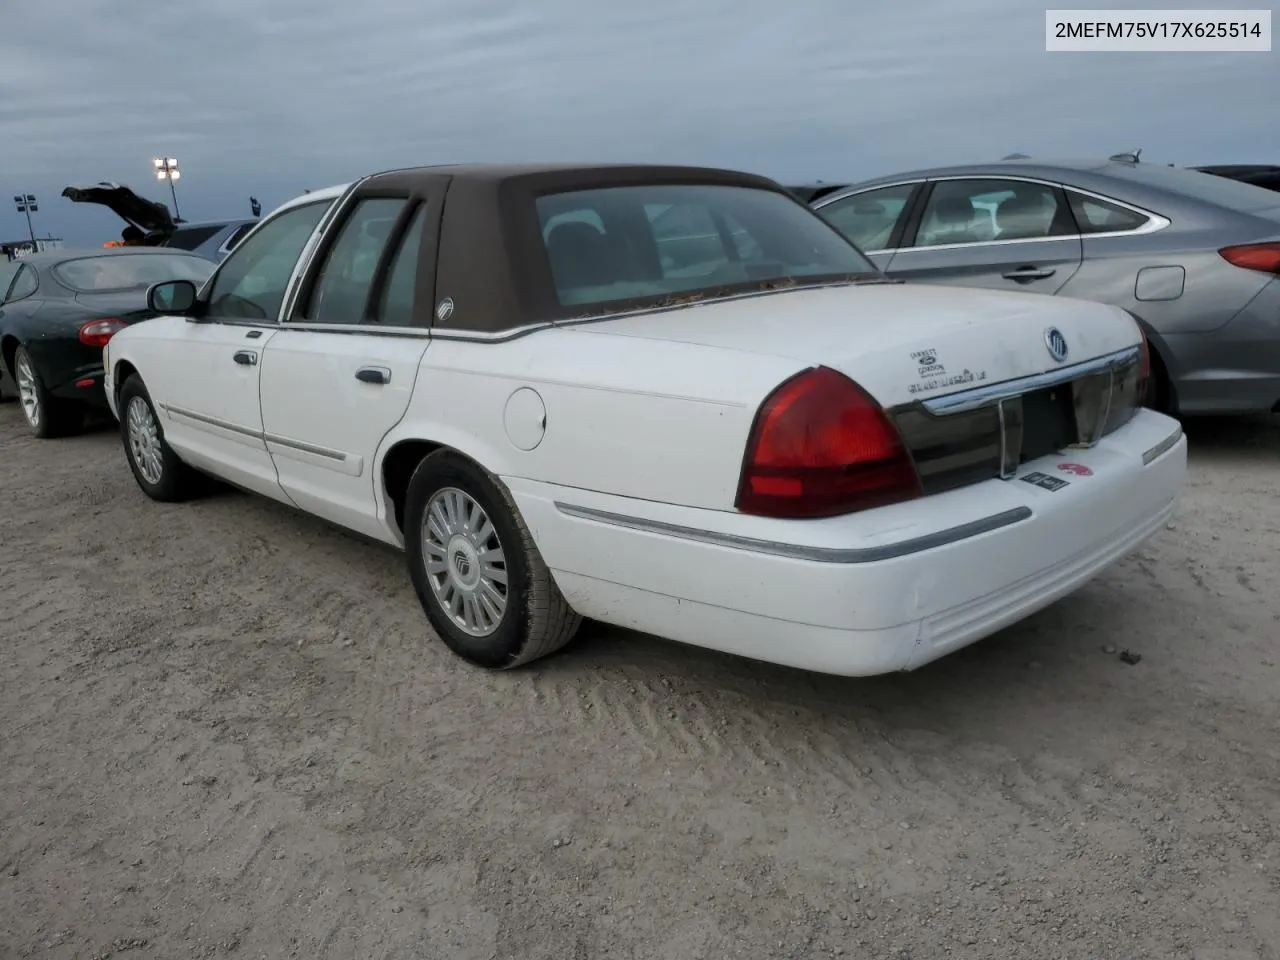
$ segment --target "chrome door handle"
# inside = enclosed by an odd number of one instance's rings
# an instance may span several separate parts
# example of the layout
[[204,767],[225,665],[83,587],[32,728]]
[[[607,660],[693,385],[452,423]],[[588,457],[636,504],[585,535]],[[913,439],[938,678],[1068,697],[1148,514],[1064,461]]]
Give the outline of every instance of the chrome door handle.
[[257,361],[257,355],[254,351],[240,350],[235,353],[233,358],[236,363],[242,365],[256,365]]
[[358,369],[355,375],[356,379],[362,382],[371,384],[384,385],[389,383],[391,378],[391,373],[390,369],[383,367],[367,366]]

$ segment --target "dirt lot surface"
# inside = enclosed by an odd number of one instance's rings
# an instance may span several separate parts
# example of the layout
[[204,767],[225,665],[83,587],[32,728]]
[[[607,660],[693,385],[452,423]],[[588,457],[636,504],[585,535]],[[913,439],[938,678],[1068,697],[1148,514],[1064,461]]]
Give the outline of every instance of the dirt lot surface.
[[85,958],[638,958],[1181,958],[1236,960],[1280,957],[1280,423],[1192,423],[1192,475],[1178,519],[1136,557],[1032,620],[915,674],[856,682],[806,675],[589,624],[575,647],[530,669],[496,676],[464,666],[431,637],[398,555],[251,496],[229,491],[183,507],[151,504],[136,487],[110,429],[52,443],[29,440],[13,403],[0,408],[0,958]]

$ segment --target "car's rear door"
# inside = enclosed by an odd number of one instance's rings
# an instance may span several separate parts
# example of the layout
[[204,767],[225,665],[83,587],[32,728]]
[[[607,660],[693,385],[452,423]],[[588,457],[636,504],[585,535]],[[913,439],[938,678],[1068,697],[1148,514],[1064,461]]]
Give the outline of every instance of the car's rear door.
[[1041,181],[990,176],[940,178],[929,182],[927,195],[914,211],[900,247],[893,252],[885,269],[890,276],[909,282],[924,282],[1056,294],[1080,267],[1083,246],[1065,195],[1059,186]]
[[354,191],[316,251],[286,317],[262,358],[261,401],[265,438],[283,488],[295,504],[314,514],[375,538],[386,535],[377,520],[377,482],[371,466],[380,441],[404,416],[428,342],[429,326],[414,320],[430,312],[436,243],[448,177],[443,176],[399,189],[381,180]]

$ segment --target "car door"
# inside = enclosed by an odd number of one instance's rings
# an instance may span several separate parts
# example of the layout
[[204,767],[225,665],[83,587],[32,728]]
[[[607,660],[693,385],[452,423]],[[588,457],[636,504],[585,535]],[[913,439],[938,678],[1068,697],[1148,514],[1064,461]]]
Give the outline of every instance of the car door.
[[380,441],[404,416],[428,342],[429,327],[414,324],[419,313],[429,312],[434,275],[435,241],[447,177],[410,192],[372,185],[352,195],[315,254],[287,317],[263,354],[261,394],[265,439],[284,491],[303,510],[371,537],[386,536],[377,518],[378,483],[371,466]]
[[282,500],[275,467],[264,440],[259,394],[262,353],[277,331],[285,295],[301,255],[332,201],[323,200],[291,207],[279,213],[226,259],[206,284],[200,298],[207,303],[198,319],[161,318],[139,349],[153,352],[140,363],[140,370],[165,422],[166,441],[188,462],[247,489]]
[[856,246],[882,270],[890,263],[895,249],[901,242],[905,226],[923,184],[919,181],[876,187],[823,200],[814,205],[814,210]]
[[891,256],[885,271],[892,277],[909,282],[925,282],[1056,294],[1080,267],[1083,247],[1065,196],[1057,185],[1031,180],[991,177],[956,177],[930,181],[927,194],[912,215],[902,245]]

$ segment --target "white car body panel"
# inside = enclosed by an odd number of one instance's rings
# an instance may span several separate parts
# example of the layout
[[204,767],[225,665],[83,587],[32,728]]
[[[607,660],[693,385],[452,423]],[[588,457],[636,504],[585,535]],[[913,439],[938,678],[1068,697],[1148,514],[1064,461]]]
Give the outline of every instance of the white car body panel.
[[[190,465],[397,547],[405,543],[382,472],[390,452],[406,441],[448,447],[477,462],[506,485],[566,601],[584,616],[723,651],[829,673],[858,676],[914,668],[1042,608],[1092,578],[1156,532],[1172,513],[1185,475],[1186,442],[1176,421],[1147,409],[1094,446],[1022,465],[1013,479],[993,479],[900,504],[821,520],[783,520],[744,515],[734,508],[748,436],[760,405],[779,384],[813,365],[827,364],[852,378],[886,407],[941,397],[1137,348],[1139,327],[1116,307],[1037,295],[890,284],[789,289],[584,322],[545,324],[506,338],[436,333],[423,329],[280,323],[197,323],[170,316],[131,326],[115,336],[106,350],[107,394],[116,416],[116,372],[124,362],[139,371],[161,415],[168,443]],[[280,318],[286,316],[306,264],[341,205],[337,202],[310,238],[294,272]],[[1055,360],[1045,342],[1055,327],[1067,336],[1071,356]],[[283,207],[344,196],[346,185],[308,194]],[[1037,470],[1066,483],[1053,491],[1021,480]],[[374,385],[356,378],[362,367],[386,370],[389,382]],[[234,353],[253,350],[256,363],[235,363]]]
[[[250,329],[231,325],[190,323],[179,317],[161,317],[144,322],[146,335],[128,346],[130,361],[139,369],[148,371],[146,383],[163,424],[166,439],[177,454],[194,467],[215,473],[242,488],[283,501],[274,465],[263,439],[261,408],[259,400],[262,351],[276,333],[269,329]],[[240,364],[233,358],[243,350],[253,357],[254,363]],[[114,384],[106,383],[109,398],[114,395]]]
[[[1070,333],[1072,354],[1066,363],[1110,353],[1138,343],[1137,332],[1120,308],[1065,298],[1045,298],[1043,303],[1020,293],[972,290],[960,297],[954,288],[878,283],[857,288],[832,287],[790,291],[574,328],[585,335],[638,337],[713,347],[832,366],[854,379],[886,407],[959,390],[984,382],[999,382],[1054,367],[1043,341],[1048,328],[1059,326]],[[923,366],[912,354],[930,352],[938,362]]]
[[[284,325],[272,338],[272,350],[264,354],[262,366],[261,405],[265,446],[274,462],[281,488],[290,500],[305,511],[369,536],[387,539],[387,531],[378,516],[375,475],[372,468],[381,440],[404,417],[428,342],[425,338],[406,338],[293,330]],[[385,385],[358,381],[356,373],[365,367],[387,373]]]
[[[584,337],[577,328],[550,328],[502,344],[436,340],[426,354],[411,408],[387,441],[427,437],[465,452],[492,472],[622,495],[717,509],[732,509],[746,438],[760,401],[778,384],[806,366],[793,360],[662,341]],[[533,450],[521,450],[507,434],[507,403],[518,390],[534,390],[544,407],[545,434]]]

